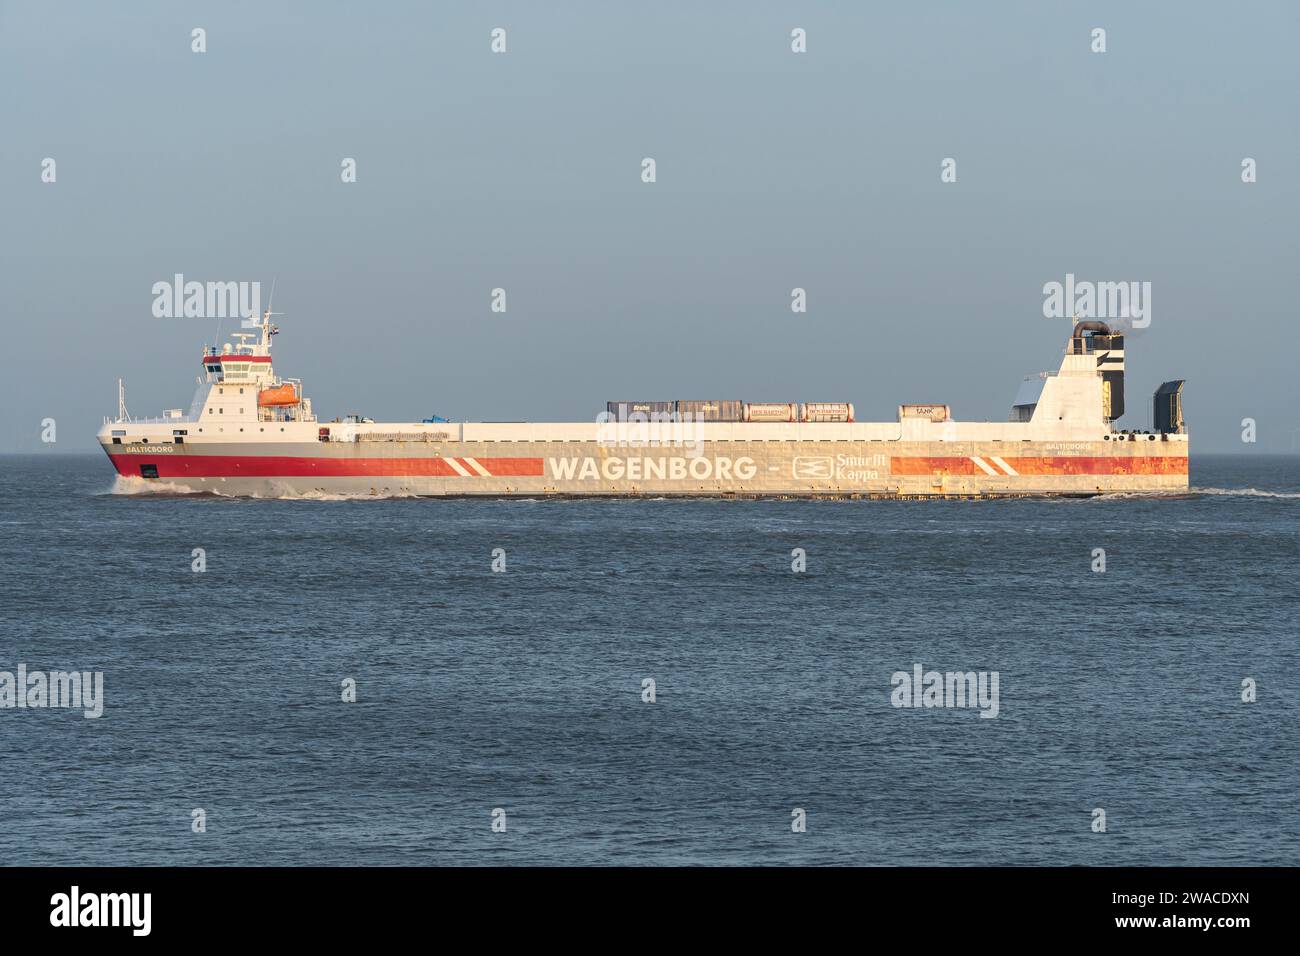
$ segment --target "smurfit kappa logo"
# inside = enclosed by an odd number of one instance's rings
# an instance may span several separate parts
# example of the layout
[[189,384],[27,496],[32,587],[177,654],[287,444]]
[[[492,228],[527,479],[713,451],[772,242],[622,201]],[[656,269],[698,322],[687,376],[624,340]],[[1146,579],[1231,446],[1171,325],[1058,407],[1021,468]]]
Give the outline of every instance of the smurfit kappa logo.
[[797,456],[793,459],[792,470],[793,477],[797,479],[814,480],[828,480],[834,478],[834,460],[828,456]]

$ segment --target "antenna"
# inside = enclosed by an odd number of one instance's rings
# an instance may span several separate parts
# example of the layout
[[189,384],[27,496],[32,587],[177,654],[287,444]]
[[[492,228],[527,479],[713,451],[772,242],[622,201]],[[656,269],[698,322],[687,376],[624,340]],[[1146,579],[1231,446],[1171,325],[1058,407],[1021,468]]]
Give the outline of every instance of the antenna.
[[278,279],[278,273],[273,279],[272,289],[263,318],[263,322],[269,322],[269,318],[274,315],[284,315],[285,313],[273,312],[273,303],[275,290]]
[[122,378],[118,378],[118,422],[124,422],[129,420],[129,416],[126,409],[124,398],[124,383]]
[[278,334],[279,330],[271,321],[272,315],[283,315],[273,311],[274,294],[278,280],[278,272],[273,278],[271,293],[265,310],[259,323],[261,336],[259,346],[263,351],[258,354],[268,354],[271,346],[271,340],[274,335]]

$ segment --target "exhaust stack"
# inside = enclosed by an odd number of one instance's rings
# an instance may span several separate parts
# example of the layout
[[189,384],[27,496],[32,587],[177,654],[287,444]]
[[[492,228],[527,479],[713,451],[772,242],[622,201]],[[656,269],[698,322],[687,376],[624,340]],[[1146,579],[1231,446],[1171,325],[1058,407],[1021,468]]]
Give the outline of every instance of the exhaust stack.
[[1121,417],[1125,410],[1124,387],[1124,335],[1112,330],[1106,323],[1098,321],[1081,321],[1076,323],[1072,332],[1070,347],[1071,354],[1088,354],[1096,356],[1097,368],[1103,380],[1102,403],[1102,413],[1105,420],[1110,423]]
[[1185,432],[1181,395],[1185,380],[1174,380],[1162,384],[1155,392],[1153,398],[1153,427],[1156,432],[1163,434],[1181,434]]

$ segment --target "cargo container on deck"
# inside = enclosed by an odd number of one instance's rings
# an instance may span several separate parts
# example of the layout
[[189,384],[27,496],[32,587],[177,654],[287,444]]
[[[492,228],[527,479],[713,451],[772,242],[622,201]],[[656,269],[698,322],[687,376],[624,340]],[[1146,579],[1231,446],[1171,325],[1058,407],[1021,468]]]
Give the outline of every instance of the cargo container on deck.
[[679,421],[737,422],[742,420],[742,402],[730,400],[680,400],[675,403]]
[[800,421],[814,423],[850,423],[854,421],[854,409],[851,403],[816,402],[802,404],[800,410]]
[[766,402],[762,403],[748,403],[744,404],[743,420],[747,422],[795,422],[799,420],[799,407],[797,403],[789,402]]
[[672,401],[642,401],[640,402],[607,402],[607,413],[612,421],[646,420],[669,421],[676,415],[676,403]]

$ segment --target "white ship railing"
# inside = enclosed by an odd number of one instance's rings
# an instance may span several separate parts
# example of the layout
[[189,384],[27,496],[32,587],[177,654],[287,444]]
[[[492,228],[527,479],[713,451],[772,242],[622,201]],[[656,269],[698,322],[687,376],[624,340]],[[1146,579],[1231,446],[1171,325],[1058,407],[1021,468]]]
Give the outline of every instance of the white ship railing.
[[366,432],[356,433],[351,440],[355,442],[445,442],[453,440],[450,431],[440,432]]
[[192,423],[195,421],[188,417],[174,417],[170,416],[152,417],[130,417],[123,419],[116,419],[105,416],[102,424],[125,425],[131,425],[135,424],[146,425],[172,423],[181,424]]

